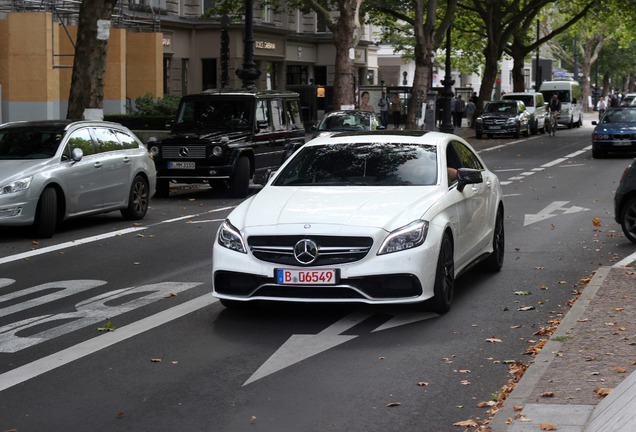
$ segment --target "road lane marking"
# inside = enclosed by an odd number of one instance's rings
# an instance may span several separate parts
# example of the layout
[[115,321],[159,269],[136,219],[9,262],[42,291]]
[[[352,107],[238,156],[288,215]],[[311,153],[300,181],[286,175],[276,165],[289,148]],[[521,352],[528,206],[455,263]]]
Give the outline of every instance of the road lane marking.
[[151,227],[183,220],[196,217],[207,214],[234,209],[235,205],[221,208],[208,211],[204,213],[190,215],[172,219],[161,221],[157,223],[146,226],[134,227],[89,237],[78,239],[63,243],[42,248],[35,249],[27,252],[4,257],[0,257],[0,265],[36,256],[61,250],[102,240],[109,238],[120,236],[147,229]]
[[114,331],[103,334],[81,343],[12,370],[0,375],[0,392],[67,364],[137,335],[201,309],[219,301],[210,294],[206,294],[177,306],[140,320],[123,327],[118,328]]
[[559,214],[567,214],[590,210],[591,209],[575,206],[568,208],[564,206],[570,202],[568,201],[555,201],[547,206],[537,214],[526,214],[524,217],[524,226],[526,226],[558,215],[557,213],[553,213],[558,211],[563,213]]
[[[98,295],[75,304],[75,311],[41,315],[29,318],[0,327],[0,353],[13,353],[100,322],[109,322],[112,318],[133,310],[169,297],[174,293],[181,293],[202,284],[198,282],[161,282],[152,284],[113,290]],[[33,299],[5,308],[0,309],[0,316],[31,308],[63,298],[96,287],[104,285],[106,281],[70,281],[54,282],[38,286],[0,297],[0,303],[4,300],[47,293]],[[18,336],[20,332],[30,332],[47,323],[49,328],[37,332],[28,336]],[[55,288],[60,290],[52,293],[48,292]]]
[[146,229],[146,227],[135,227],[84,238],[71,241],[33,250],[18,254],[0,258],[0,264],[3,264],[44,254],[64,249],[105,239],[123,235]]

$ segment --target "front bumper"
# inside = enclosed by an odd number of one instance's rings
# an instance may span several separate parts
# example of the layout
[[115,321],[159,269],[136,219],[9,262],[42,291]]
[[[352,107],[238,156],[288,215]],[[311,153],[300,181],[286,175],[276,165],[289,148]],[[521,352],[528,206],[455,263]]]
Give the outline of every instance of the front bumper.
[[[344,264],[307,267],[268,262],[255,257],[251,250],[246,254],[230,250],[218,244],[215,237],[212,274],[214,296],[223,299],[243,301],[260,300],[306,302],[353,302],[373,304],[393,304],[421,302],[433,296],[434,283],[439,247],[438,241],[433,240],[442,236],[429,232],[423,244],[415,248],[384,255],[377,255],[377,250],[387,233],[373,235],[374,239],[373,246],[367,255],[361,260]],[[294,269],[313,270],[336,269],[339,277],[335,285],[301,285],[279,284],[274,276],[277,269]]]

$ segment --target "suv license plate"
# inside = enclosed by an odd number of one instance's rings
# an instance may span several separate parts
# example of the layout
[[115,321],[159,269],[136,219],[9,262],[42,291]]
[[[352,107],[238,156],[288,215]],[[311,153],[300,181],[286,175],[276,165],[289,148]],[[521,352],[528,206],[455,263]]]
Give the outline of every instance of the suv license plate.
[[171,161],[169,162],[168,163],[168,168],[171,169],[195,169],[195,162],[175,161]]
[[489,129],[493,130],[497,130],[501,129],[501,126],[490,126]]
[[309,270],[287,269],[276,269],[276,280],[278,284],[301,285],[335,285],[337,273],[335,269]]
[[621,141],[613,141],[613,146],[630,146],[632,142],[629,140],[625,140]]

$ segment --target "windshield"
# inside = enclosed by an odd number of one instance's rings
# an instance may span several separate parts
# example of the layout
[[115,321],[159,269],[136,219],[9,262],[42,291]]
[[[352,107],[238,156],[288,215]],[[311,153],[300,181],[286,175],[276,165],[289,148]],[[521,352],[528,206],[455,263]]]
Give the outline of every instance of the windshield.
[[252,124],[252,115],[253,99],[239,99],[235,98],[231,99],[208,98],[206,99],[192,99],[183,101],[180,105],[175,126],[175,129],[191,128],[195,127],[197,128],[218,130],[219,129],[250,129]]
[[485,113],[510,113],[515,114],[517,106],[516,103],[510,104],[512,103],[504,103],[492,102],[487,104],[484,110]]
[[337,144],[303,147],[277,177],[273,185],[280,186],[387,186],[432,185],[437,183],[436,146],[398,143],[370,143]]
[[602,124],[615,123],[636,123],[636,109],[619,109],[615,110],[610,110],[606,111],[601,121]]
[[515,96],[506,97],[506,99],[510,99],[519,100],[523,102],[526,107],[534,107],[534,96],[530,95],[513,95]]
[[373,114],[361,112],[359,113],[340,113],[328,114],[321,122],[318,129],[320,131],[342,131],[365,130],[376,129],[377,123],[372,121],[371,117]]
[[28,127],[30,128],[12,127],[13,128],[0,129],[0,159],[47,159],[54,156],[62,139],[64,131],[59,129]]
[[552,98],[553,94],[557,94],[557,96],[560,102],[565,103],[569,103],[571,102],[570,95],[570,91],[566,90],[545,90],[540,92],[544,95],[544,101],[548,101],[552,100]]

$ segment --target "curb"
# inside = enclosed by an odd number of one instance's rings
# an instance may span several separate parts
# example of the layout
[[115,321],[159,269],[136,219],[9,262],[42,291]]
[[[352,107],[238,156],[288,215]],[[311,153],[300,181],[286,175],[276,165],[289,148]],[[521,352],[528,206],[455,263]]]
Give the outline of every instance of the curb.
[[[612,267],[604,266],[599,268],[579,298],[568,312],[548,341],[526,371],[504,403],[503,407],[498,410],[489,425],[492,432],[509,432],[514,423],[510,424],[504,423],[509,419],[513,419],[519,411],[514,411],[514,406],[525,406],[532,392],[540,379],[550,366],[555,357],[555,353],[560,350],[564,342],[554,340],[554,338],[567,335],[568,331],[572,329],[581,317],[601,286]],[[584,426],[594,407],[590,408],[585,415],[580,409],[575,413],[581,422],[580,426]],[[533,430],[531,424],[527,424],[527,431]],[[568,406],[568,409],[574,409],[578,406]],[[557,406],[562,412],[564,407]],[[568,415],[564,411],[561,415]]]

